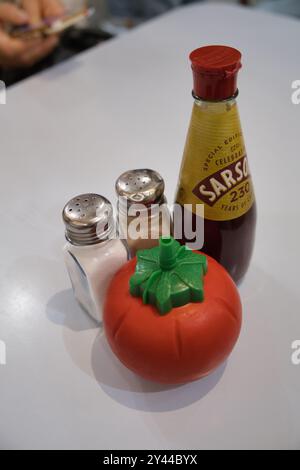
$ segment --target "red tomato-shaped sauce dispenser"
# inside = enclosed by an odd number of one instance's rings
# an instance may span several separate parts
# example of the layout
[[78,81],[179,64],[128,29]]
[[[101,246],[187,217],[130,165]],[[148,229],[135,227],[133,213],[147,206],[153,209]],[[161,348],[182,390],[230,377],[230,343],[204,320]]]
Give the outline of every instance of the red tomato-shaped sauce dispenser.
[[212,258],[193,251],[181,245],[171,237],[162,237],[159,246],[148,250],[142,250],[116,273],[108,289],[104,310],[104,326],[108,341],[114,353],[124,365],[146,379],[168,384],[184,383],[198,379],[207,375],[225,361],[231,352],[239,336],[241,325],[241,303],[236,286],[223,267]]

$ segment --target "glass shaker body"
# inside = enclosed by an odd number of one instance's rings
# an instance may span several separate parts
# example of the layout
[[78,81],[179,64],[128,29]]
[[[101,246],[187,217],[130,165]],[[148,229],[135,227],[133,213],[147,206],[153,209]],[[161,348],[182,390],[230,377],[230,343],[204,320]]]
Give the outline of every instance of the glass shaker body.
[[78,302],[84,310],[94,318],[97,322],[102,321],[102,308],[108,286],[114,274],[127,260],[127,250],[121,240],[117,239],[107,240],[103,242],[88,246],[77,246],[67,242],[64,247],[64,251],[65,261],[75,296]]

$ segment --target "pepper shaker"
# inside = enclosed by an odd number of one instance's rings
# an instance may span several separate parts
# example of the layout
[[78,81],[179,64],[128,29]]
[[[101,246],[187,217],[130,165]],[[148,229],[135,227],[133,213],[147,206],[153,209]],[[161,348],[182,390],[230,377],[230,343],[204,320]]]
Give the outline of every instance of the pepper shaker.
[[169,236],[173,230],[171,216],[164,193],[165,186],[163,178],[156,171],[149,169],[136,169],[124,172],[117,180],[115,186],[118,199],[118,223],[121,236],[126,239],[131,257],[135,256],[137,250],[150,248],[158,245],[160,236]]

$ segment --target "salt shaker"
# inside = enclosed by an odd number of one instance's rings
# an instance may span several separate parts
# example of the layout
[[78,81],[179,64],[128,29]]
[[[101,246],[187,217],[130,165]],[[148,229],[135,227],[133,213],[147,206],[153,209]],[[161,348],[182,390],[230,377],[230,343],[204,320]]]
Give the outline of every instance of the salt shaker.
[[157,245],[161,236],[169,236],[173,230],[171,217],[164,191],[165,186],[163,178],[156,171],[149,169],[134,169],[124,173],[117,179],[115,187],[118,198],[118,220],[120,233],[123,238],[127,240],[129,250],[131,257],[135,256],[137,250],[150,248]]
[[65,260],[76,299],[81,307],[98,322],[102,320],[102,306],[108,284],[114,273],[128,260],[126,245],[119,239],[115,237],[115,228],[112,205],[106,198],[100,195],[88,193],[76,196],[67,203],[63,210],[63,219],[66,229],[65,233],[67,242],[64,248]]

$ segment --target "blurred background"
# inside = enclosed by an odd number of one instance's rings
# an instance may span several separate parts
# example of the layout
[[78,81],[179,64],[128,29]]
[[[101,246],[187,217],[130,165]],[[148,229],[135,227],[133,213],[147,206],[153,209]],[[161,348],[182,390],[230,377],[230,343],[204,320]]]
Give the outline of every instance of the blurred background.
[[[215,3],[217,0],[92,0],[88,3],[95,7],[97,13],[94,18],[94,22],[98,23],[99,26],[104,25],[105,28],[110,27],[116,34],[122,32],[124,28],[129,28],[178,6],[196,2]],[[255,8],[259,8],[283,14],[300,17],[300,0],[218,0],[218,3],[224,3],[239,4]],[[65,0],[64,3],[69,6],[76,4],[80,4],[80,0]]]
[[[76,54],[95,46],[116,36],[122,34],[144,22],[148,21],[175,8],[197,2],[206,3],[216,3],[215,0],[88,0],[62,0],[67,9],[79,9],[85,6],[93,7],[94,12],[88,20],[84,20],[75,27],[70,28],[62,34],[59,46],[48,56],[31,67],[24,68],[0,69],[0,78],[9,86],[59,62],[63,61]],[[246,8],[254,8],[268,11],[277,14],[289,15],[300,19],[300,0],[218,0],[218,3],[237,4],[242,5]]]

